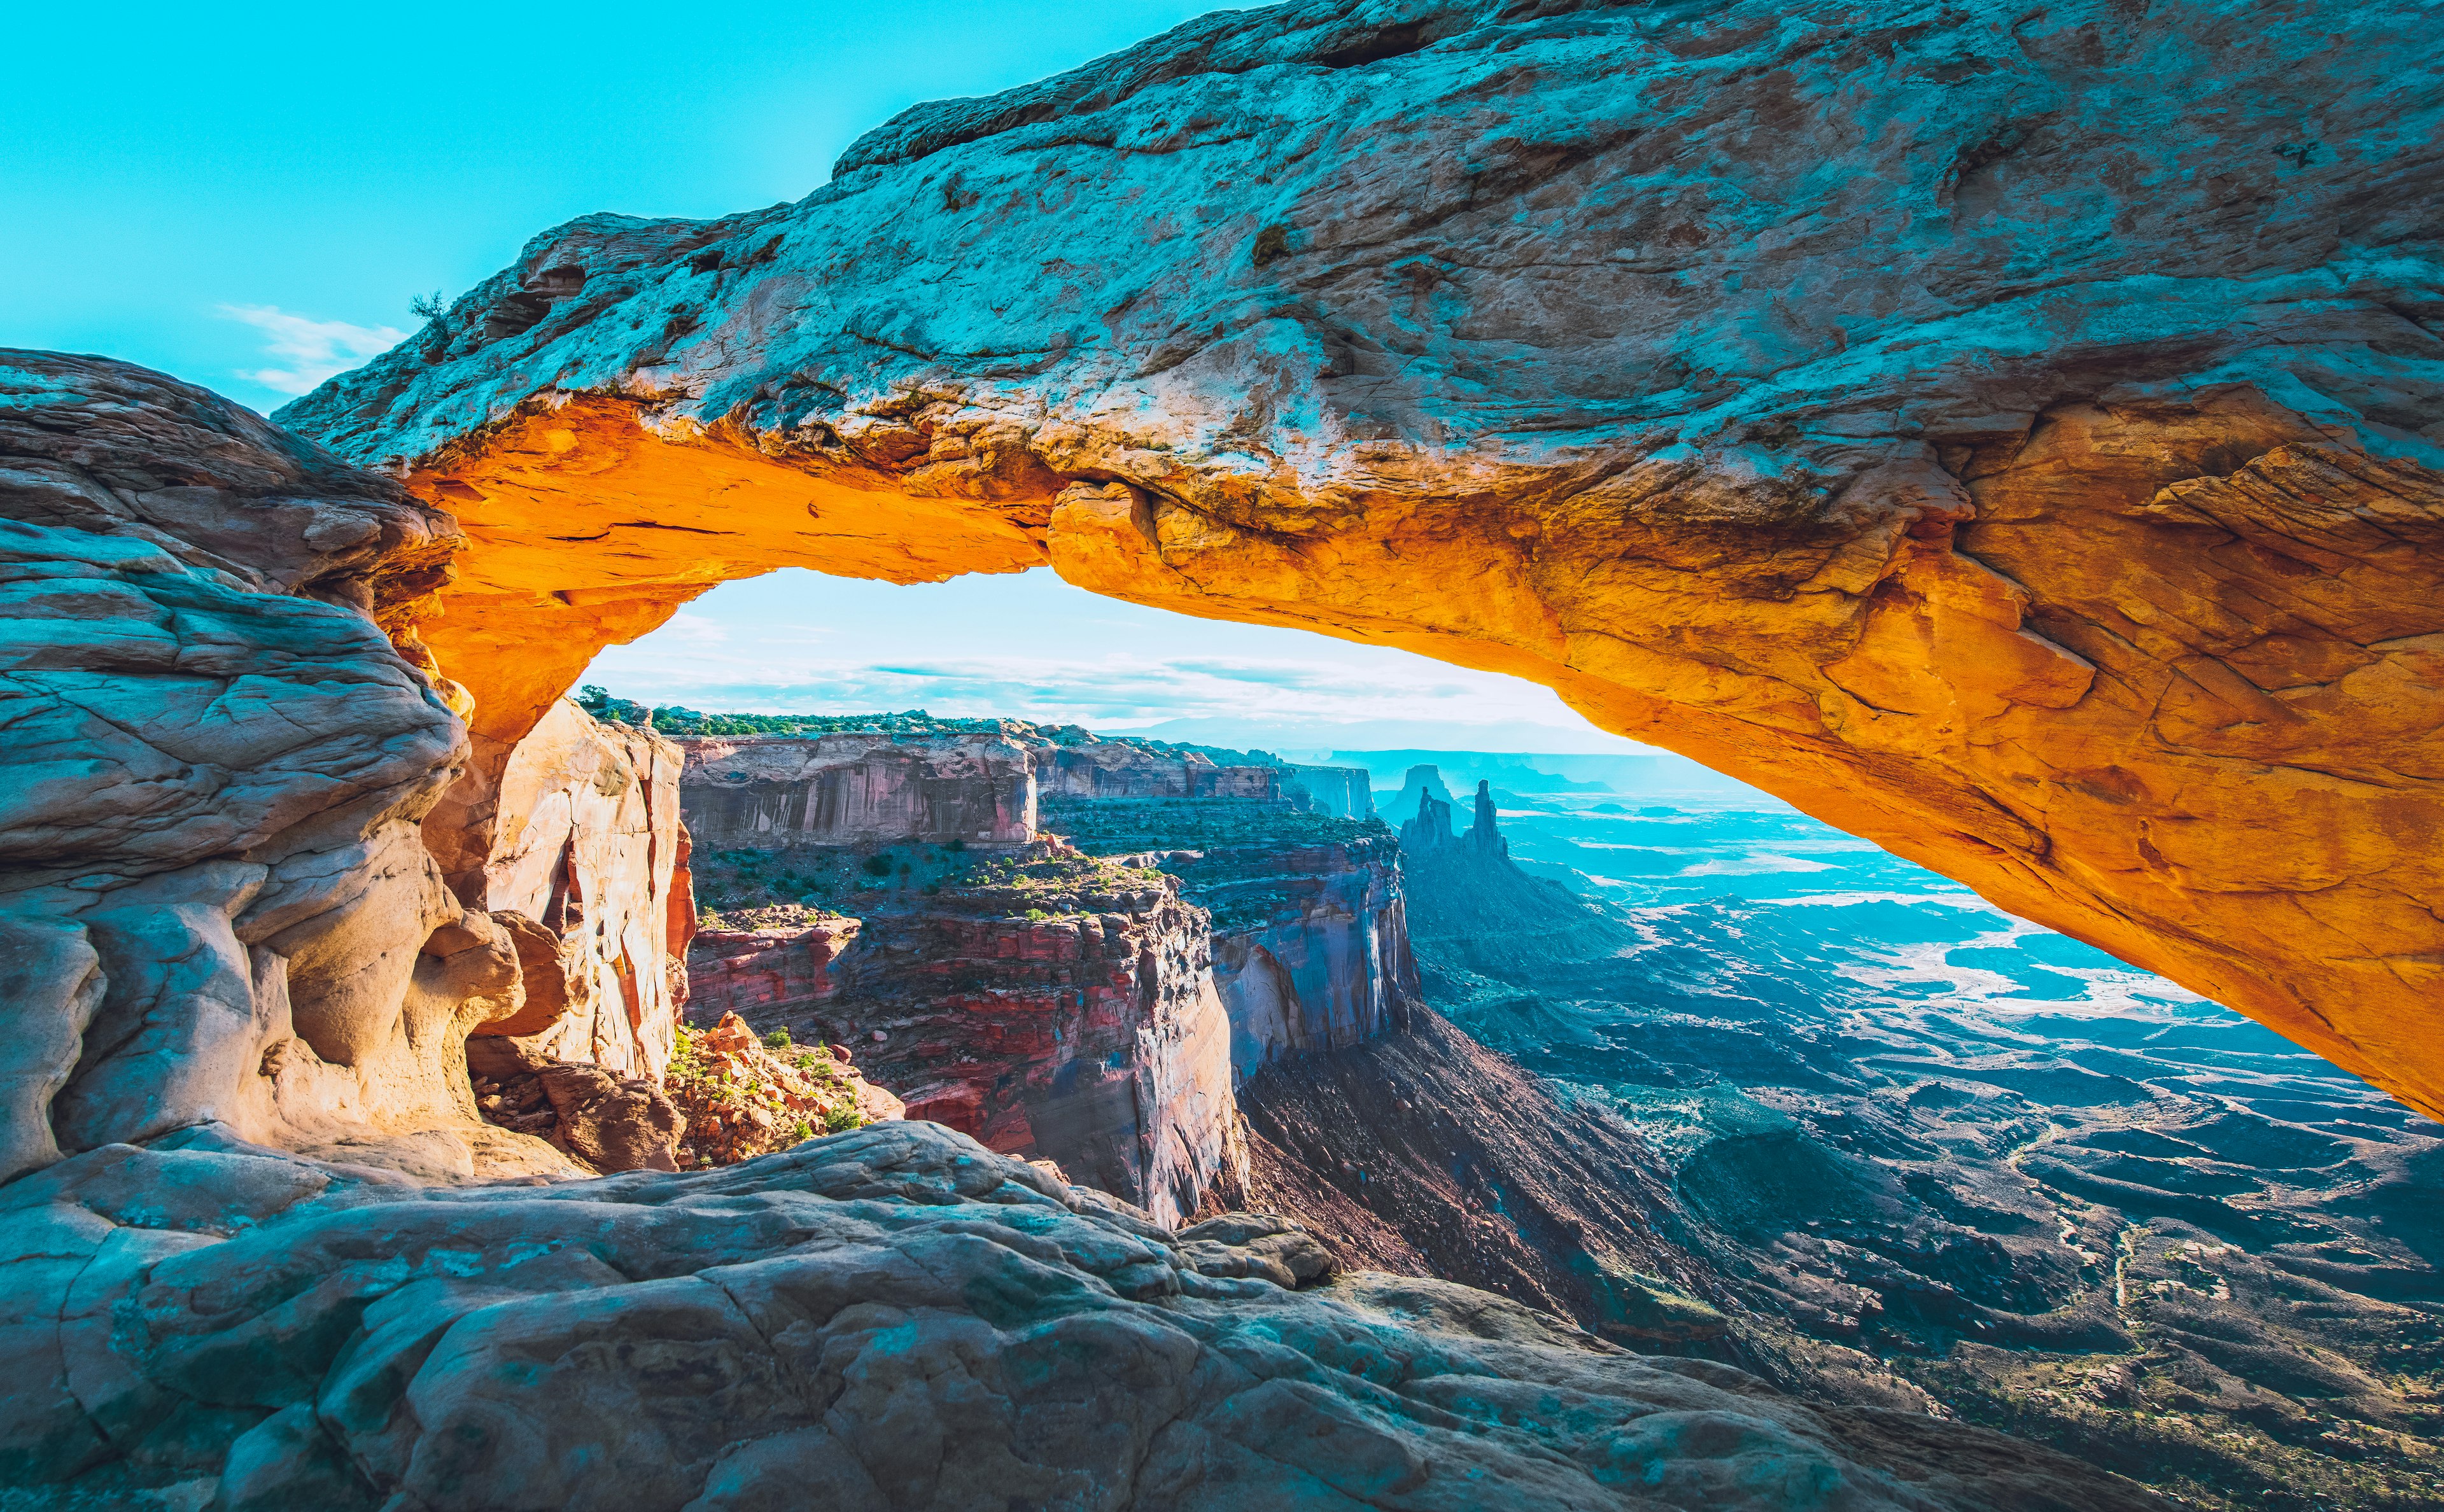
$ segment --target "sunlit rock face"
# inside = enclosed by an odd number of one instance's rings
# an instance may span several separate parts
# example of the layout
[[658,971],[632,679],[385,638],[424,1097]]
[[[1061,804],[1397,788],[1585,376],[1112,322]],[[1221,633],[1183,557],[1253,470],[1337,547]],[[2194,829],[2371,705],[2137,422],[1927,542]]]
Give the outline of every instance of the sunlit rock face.
[[552,230],[399,349],[282,412],[352,458],[411,462],[411,486],[459,511],[477,545],[435,645],[478,696],[477,734],[519,733],[602,642],[639,634],[711,582],[787,562],[906,581],[1047,562],[1083,586],[1192,613],[1315,628],[1544,680],[1602,725],[1687,753],[2243,1010],[2438,1112],[2438,970],[2439,577],[2438,84],[2409,0],[2265,9],[2227,0],[2148,12],[2085,0],[2043,11],[1975,0],[1939,12],[1833,3],[1684,7],[1329,2],[1209,15],[1139,47],[1008,95],[919,107],[866,138],[806,200],[703,223],[596,215]]
[[[570,702],[561,701],[515,748],[499,780],[488,855],[473,878],[454,878],[470,905],[484,908],[517,935],[526,1002],[516,1017],[482,1026],[479,1034],[517,1036],[547,1059],[591,1064],[635,1076],[658,1077],[669,1059],[678,1003],[685,999],[685,953],[694,927],[694,905],[684,885],[679,790],[682,755],[676,744],[644,731],[596,721]],[[457,816],[447,802],[425,821],[428,839]]]
[[[459,541],[448,516],[214,396],[124,363],[9,351],[0,354],[0,680],[5,689],[7,795],[0,802],[0,968],[10,984],[0,1176],[105,1143],[141,1140],[210,1119],[270,1143],[307,1144],[370,1129],[400,1133],[474,1124],[458,1048],[470,1028],[518,1006],[518,964],[507,931],[452,896],[421,841],[418,823],[466,759],[464,735],[414,633]],[[467,1165],[467,1143],[445,1134],[435,1147],[443,1167]]]

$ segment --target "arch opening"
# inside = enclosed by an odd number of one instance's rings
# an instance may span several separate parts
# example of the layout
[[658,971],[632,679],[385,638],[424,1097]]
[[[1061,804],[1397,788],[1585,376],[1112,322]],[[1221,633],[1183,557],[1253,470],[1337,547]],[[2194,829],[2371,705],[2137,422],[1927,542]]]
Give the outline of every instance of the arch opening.
[[[573,394],[534,400],[419,463],[410,488],[456,513],[473,544],[420,633],[469,699],[474,765],[426,829],[446,872],[490,842],[487,787],[516,743],[603,645],[636,638],[715,583],[789,564],[902,582],[1046,565],[1088,590],[1195,616],[1305,628],[1542,682],[1600,727],[1690,757],[1970,887],[1997,905],[2224,1002],[2434,1116],[2444,1108],[2433,1057],[2435,853],[2444,809],[2416,758],[2432,738],[2434,567],[2393,533],[2433,529],[2444,496],[2425,470],[2317,444],[2250,393],[2171,408],[2069,406],[2021,420],[2009,442],[1944,468],[1862,479],[1835,509],[1728,498],[1710,523],[1688,495],[1705,480],[1649,464],[1590,478],[1490,467],[1478,478],[1387,442],[1331,489],[1131,484],[948,398],[898,408],[895,459],[846,467],[732,427],[663,422],[640,400]],[[1677,484],[1668,522],[1652,500]]]

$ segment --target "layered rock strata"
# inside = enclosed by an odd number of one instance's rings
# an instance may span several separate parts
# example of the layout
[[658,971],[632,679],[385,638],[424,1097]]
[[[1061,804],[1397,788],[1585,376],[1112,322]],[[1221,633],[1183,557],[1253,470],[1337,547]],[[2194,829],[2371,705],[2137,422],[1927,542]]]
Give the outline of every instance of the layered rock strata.
[[1124,741],[1091,741],[1080,744],[1037,746],[1034,754],[1040,792],[1046,797],[1075,799],[1225,799],[1267,801],[1281,797],[1282,776],[1279,768],[1250,765],[1221,765],[1198,751],[1164,752]]
[[1357,1044],[1400,1023],[1419,998],[1407,932],[1398,842],[1379,823],[1331,819],[1291,806],[1287,801],[1052,801],[1046,807],[1046,823],[1059,825],[1081,844],[1102,853],[1131,852],[1178,878],[1184,895],[1212,913],[1214,981],[1230,1019],[1234,1078],[1291,1054]]
[[1604,727],[1685,753],[2253,1016],[2434,1113],[2444,1112],[2437,1056],[2438,634],[2444,634],[2439,77],[2411,0],[2264,8],[2219,0],[2136,16],[2108,0],[1921,11],[1749,0],[1698,13],[1589,2],[1494,8],[1465,0],[1312,0],[1210,18],[1022,91],[919,107],[867,136],[806,200],[705,222],[592,216],[546,233],[401,347],[282,413],[353,458],[399,460],[422,495],[458,509],[476,545],[435,645],[476,695],[479,735],[518,736],[602,643],[638,635],[711,583],[789,562],[906,581],[1050,563],[1080,585],[1194,614],[1309,628],[1542,680]]
[[1285,766],[1292,781],[1285,784],[1286,796],[1302,796],[1314,811],[1338,818],[1361,821],[1375,816],[1370,774],[1362,767],[1323,766],[1292,764]]
[[1001,737],[955,735],[914,739],[885,735],[833,734],[811,739],[786,736],[697,738],[685,742],[690,832],[707,845],[843,845],[900,841],[1020,844],[1035,838],[1038,761],[1042,754]]
[[10,1248],[0,1260],[0,1337],[13,1388],[0,1402],[0,1479],[63,1501],[362,1510],[399,1505],[727,1512],[804,1503],[811,1486],[839,1507],[1065,1505],[1106,1511],[1294,1505],[1750,1508],[1778,1512],[1802,1496],[1824,1506],[1961,1512],[2066,1507],[2132,1512],[2162,1504],[2060,1455],[1956,1425],[1801,1406],[1731,1369],[1623,1355],[1532,1311],[1461,1287],[1360,1276],[1310,1293],[1201,1273],[1217,1259],[1252,1271],[1264,1252],[1213,1239],[1224,1255],[1192,1257],[1163,1229],[936,1126],[896,1122],[713,1172],[436,1192],[192,1136],[174,1147],[93,1150],[0,1191]]
[[795,1039],[847,1044],[867,1075],[906,1101],[908,1116],[941,1122],[1005,1152],[1054,1160],[1065,1171],[1175,1224],[1197,1209],[1212,1192],[1234,1190],[1245,1171],[1231,1097],[1231,1027],[1213,983],[1208,914],[1181,900],[1176,880],[1150,870],[1088,860],[1072,853],[1017,864],[1007,878],[983,877],[914,904],[872,911],[852,931],[827,920],[791,931],[707,932],[693,950],[694,1014],[706,1023],[735,1010],[759,1028],[787,1027]]
[[463,1167],[488,1139],[473,1113],[460,1047],[469,1031],[523,1006],[516,934],[446,889],[418,827],[467,758],[462,728],[417,636],[460,540],[447,514],[205,392],[122,363],[10,351],[0,361],[0,678],[9,784],[0,806],[0,967],[12,986],[0,1177],[81,1151],[219,1121],[258,1141],[290,1145],[435,1130],[443,1165]]

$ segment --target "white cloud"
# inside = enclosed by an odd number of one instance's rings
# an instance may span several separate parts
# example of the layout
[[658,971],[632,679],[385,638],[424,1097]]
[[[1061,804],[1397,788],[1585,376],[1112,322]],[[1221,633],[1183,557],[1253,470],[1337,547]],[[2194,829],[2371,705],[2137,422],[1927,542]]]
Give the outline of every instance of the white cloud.
[[389,326],[367,327],[339,321],[318,321],[282,311],[277,306],[220,305],[223,316],[244,322],[266,333],[265,355],[288,365],[235,373],[239,378],[287,395],[305,395],[334,375],[357,366],[403,340],[406,333]]

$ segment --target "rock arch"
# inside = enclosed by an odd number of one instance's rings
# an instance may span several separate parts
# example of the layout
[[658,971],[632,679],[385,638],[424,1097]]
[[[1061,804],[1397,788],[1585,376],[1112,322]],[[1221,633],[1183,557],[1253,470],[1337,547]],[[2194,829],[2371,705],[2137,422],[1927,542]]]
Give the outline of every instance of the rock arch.
[[403,346],[280,416],[459,516],[473,545],[423,634],[471,697],[480,773],[603,644],[639,635],[713,582],[787,563],[907,581],[1045,563],[1090,589],[1199,615],[1301,626],[1545,681],[1602,726],[1684,752],[1972,886],[1998,903],[2225,1001],[2431,1113],[2444,1116],[2438,833],[2444,833],[2444,307],[2433,63],[2379,65],[2410,8],[2316,6],[2274,22],[2236,3],[2185,7],[2137,26],[2099,0],[2045,14],[1971,3],[1935,28],[1836,6],[1738,5],[1711,10],[1317,2],[1213,18],[1012,95],[921,107],[861,140],[807,200],[703,223],[595,215],[550,231]]

